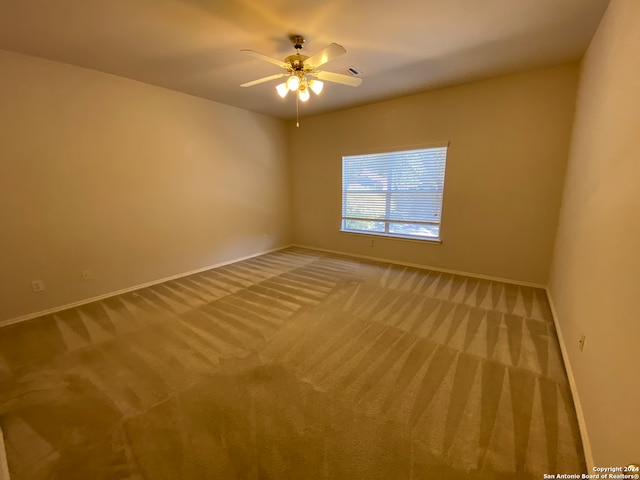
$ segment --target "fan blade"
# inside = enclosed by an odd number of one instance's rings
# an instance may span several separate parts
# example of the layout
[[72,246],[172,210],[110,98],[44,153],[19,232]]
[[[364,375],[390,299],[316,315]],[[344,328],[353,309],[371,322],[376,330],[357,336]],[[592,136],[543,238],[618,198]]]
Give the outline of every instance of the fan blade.
[[241,52],[245,52],[255,57],[274,64],[286,69],[290,67],[288,64],[280,60],[273,58],[252,50],[246,49],[242,49]]
[[318,67],[346,53],[346,49],[342,46],[335,43],[331,43],[315,54],[308,58],[304,61],[305,65],[309,65],[314,68]]
[[362,83],[362,78],[353,77],[348,75],[331,72],[321,71],[316,71],[311,73],[318,79],[341,84],[357,87]]
[[256,85],[262,83],[266,82],[289,75],[288,73],[280,73],[282,74],[277,74],[266,77],[265,77],[239,85],[242,87],[248,87]]

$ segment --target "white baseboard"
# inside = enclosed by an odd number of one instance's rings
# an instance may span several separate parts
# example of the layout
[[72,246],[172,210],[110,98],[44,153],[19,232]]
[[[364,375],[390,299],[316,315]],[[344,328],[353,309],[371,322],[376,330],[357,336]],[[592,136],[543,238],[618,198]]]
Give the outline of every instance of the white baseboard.
[[593,472],[594,464],[591,447],[588,436],[586,423],[580,401],[576,384],[563,335],[560,326],[556,309],[548,287],[546,287],[547,295],[551,311],[561,350],[562,356],[572,395],[581,437],[584,451],[585,459],[587,466],[587,472]]
[[31,313],[18,317],[2,321],[0,319],[0,327],[9,325],[25,321],[45,315],[76,307],[115,296],[155,285],[161,283],[173,280],[223,266],[252,258],[269,253],[289,248],[294,245],[287,245],[268,250],[262,251],[243,257],[233,259],[186,272],[159,279],[107,293],[52,308],[45,310]]
[[546,289],[545,285],[529,282],[520,281],[516,280],[473,273],[418,264],[391,260],[386,258],[355,254],[347,252],[338,251],[298,244],[292,245],[295,247],[348,256],[370,260],[383,262],[422,269],[460,275],[494,281],[537,288]]
[[0,428],[0,480],[10,480],[6,452],[2,431]]

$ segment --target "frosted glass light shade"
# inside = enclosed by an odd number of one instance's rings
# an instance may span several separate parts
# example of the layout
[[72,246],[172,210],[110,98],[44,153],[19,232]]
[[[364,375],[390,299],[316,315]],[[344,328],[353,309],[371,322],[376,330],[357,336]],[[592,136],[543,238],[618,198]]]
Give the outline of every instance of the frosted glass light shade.
[[287,86],[290,91],[294,91],[297,90],[300,85],[300,79],[295,75],[291,75],[287,80],[286,82]]
[[309,101],[310,95],[308,87],[303,89],[299,90],[298,96],[299,94],[299,99],[303,102]]
[[323,89],[323,85],[324,85],[322,81],[314,79],[309,80],[309,86],[314,93],[318,95],[320,94]]
[[278,95],[282,98],[284,98],[286,96],[289,91],[289,89],[286,83],[282,83],[278,85],[277,84],[276,88]]

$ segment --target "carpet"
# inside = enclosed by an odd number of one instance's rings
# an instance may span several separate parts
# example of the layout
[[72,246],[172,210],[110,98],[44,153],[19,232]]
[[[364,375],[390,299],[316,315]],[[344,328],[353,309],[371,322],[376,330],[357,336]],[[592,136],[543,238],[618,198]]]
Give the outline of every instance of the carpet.
[[65,479],[182,479],[540,479],[544,473],[581,473],[586,470],[574,407],[545,290],[297,248],[290,248],[31,320],[0,328],[0,425],[4,433],[12,480]]

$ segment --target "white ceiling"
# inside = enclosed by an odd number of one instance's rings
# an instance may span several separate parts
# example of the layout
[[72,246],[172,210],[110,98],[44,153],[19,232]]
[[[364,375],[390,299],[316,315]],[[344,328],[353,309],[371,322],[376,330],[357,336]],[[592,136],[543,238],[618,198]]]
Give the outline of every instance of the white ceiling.
[[580,58],[594,33],[609,0],[340,0],[318,1],[268,0],[0,0],[0,49],[33,55],[114,74],[280,118],[295,117],[294,100],[292,94],[283,100],[276,95],[274,81],[249,88],[239,88],[240,83],[280,72],[279,67],[238,52],[245,47],[280,59],[294,52],[288,38],[290,33],[301,33],[308,39],[303,53],[310,55],[333,41],[347,48],[347,54],[327,64],[323,70],[340,72],[352,64],[363,72],[363,84],[358,88],[326,83],[324,92],[300,107],[302,116],[314,114],[506,73],[560,63]]

